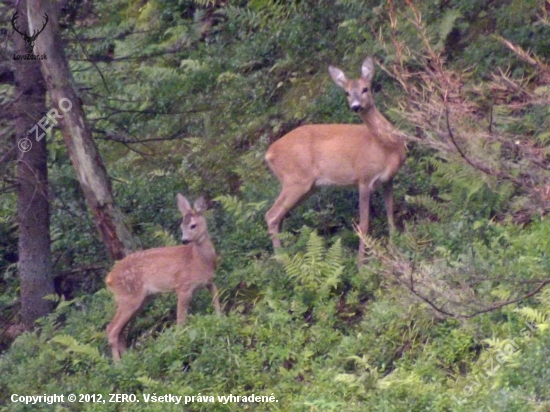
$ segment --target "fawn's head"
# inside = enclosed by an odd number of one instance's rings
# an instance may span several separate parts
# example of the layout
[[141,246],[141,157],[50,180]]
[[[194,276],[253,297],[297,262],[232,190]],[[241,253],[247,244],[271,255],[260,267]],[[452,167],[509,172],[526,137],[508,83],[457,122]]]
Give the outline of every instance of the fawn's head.
[[329,66],[329,73],[334,82],[346,92],[346,94],[350,108],[356,112],[367,111],[374,106],[374,102],[371,89],[372,80],[375,72],[374,61],[372,57],[368,56],[363,62],[361,68],[361,78],[354,80],[348,80],[343,71],[334,66]]
[[177,194],[177,204],[178,208],[182,214],[183,218],[181,225],[182,236],[181,240],[184,245],[193,242],[200,242],[207,234],[207,226],[205,217],[203,215],[206,209],[206,203],[203,197],[196,199],[192,208],[188,200],[182,194]]

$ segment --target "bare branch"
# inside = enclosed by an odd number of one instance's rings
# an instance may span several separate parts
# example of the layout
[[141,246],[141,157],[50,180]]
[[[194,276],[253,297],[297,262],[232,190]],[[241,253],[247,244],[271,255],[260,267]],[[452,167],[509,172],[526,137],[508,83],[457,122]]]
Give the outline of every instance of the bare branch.
[[[394,280],[411,292],[414,296],[428,305],[437,312],[442,315],[459,319],[468,319],[484,313],[494,311],[530,298],[541,292],[545,286],[550,285],[550,279],[528,280],[520,281],[524,285],[536,283],[535,288],[525,293],[519,293],[511,299],[489,303],[477,299],[476,295],[466,283],[462,282],[456,287],[450,282],[443,279],[441,273],[442,269],[437,267],[437,276],[431,275],[425,266],[418,266],[416,262],[403,255],[392,246],[384,247],[372,238],[361,233],[356,229],[357,233],[365,244],[365,254],[382,263],[383,267],[380,273],[389,279]],[[505,282],[506,280],[499,277],[498,282]],[[445,306],[455,307],[453,311]],[[486,279],[491,282],[497,279]],[[437,301],[444,301],[443,305]]]

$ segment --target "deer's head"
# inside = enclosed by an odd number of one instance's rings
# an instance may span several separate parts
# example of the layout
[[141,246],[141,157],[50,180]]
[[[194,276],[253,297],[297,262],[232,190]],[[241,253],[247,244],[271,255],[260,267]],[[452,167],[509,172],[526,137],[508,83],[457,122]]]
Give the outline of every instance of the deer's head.
[[361,78],[354,80],[348,80],[343,71],[338,68],[333,66],[329,66],[329,73],[334,82],[345,91],[350,108],[356,112],[365,112],[375,105],[372,94],[371,85],[375,70],[373,57],[369,56],[363,62],[361,68]]
[[179,193],[177,196],[177,205],[183,217],[181,225],[182,236],[181,240],[184,245],[193,242],[200,242],[207,234],[207,229],[206,220],[203,214],[206,210],[206,203],[203,197],[199,197],[194,203],[193,209],[188,200]]

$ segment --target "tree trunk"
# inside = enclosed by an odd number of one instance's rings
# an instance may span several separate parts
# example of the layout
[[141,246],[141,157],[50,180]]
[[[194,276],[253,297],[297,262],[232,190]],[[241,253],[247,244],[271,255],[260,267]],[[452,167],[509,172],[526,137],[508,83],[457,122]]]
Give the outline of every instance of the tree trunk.
[[[44,296],[55,293],[51,271],[49,214],[46,139],[31,143],[26,134],[43,115],[45,111],[45,97],[46,91],[38,61],[21,61],[15,62],[15,94],[17,101],[15,105],[16,121],[16,132],[19,150],[17,175],[18,187],[19,254],[19,271],[21,294],[21,309],[23,324],[30,329],[37,318],[47,315],[51,308],[51,302],[44,300]],[[26,0],[18,2],[21,32],[27,28]],[[25,53],[25,41],[17,34],[14,38],[16,53]]]
[[55,5],[51,0],[28,0],[29,23],[33,32],[42,28],[47,14],[50,20],[35,40],[35,54],[47,56],[41,62],[41,68],[51,99],[52,109],[44,122],[46,130],[59,122],[70,158],[99,232],[111,258],[115,260],[121,259],[136,248],[137,244],[124,222],[122,213],[116,205],[112,193],[111,183],[86,120],[81,101],[73,85],[71,75],[58,31],[57,12]]

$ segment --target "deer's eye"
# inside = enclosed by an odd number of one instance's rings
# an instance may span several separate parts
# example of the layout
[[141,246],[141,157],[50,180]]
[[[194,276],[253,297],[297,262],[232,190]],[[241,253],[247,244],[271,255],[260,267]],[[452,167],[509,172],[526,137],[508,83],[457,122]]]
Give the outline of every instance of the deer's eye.
[[365,93],[366,93],[370,90],[367,88],[363,88],[362,92]]
[[192,224],[191,226],[190,224],[190,229],[195,229],[197,225],[196,224]]

